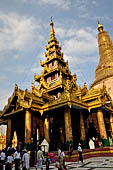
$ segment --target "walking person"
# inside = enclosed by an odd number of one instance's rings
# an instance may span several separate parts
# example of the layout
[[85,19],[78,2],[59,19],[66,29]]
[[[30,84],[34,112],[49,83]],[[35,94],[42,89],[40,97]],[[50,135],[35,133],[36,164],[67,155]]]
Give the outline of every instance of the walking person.
[[58,158],[56,162],[55,167],[59,169],[57,170],[65,170],[66,169],[65,164],[65,159],[64,161],[65,155],[63,151],[62,152],[60,148],[57,148],[58,152]]
[[82,149],[81,144],[79,142],[77,150],[79,155],[79,162],[80,160],[83,164],[83,162]]
[[20,158],[20,151],[19,153],[18,148],[16,152],[15,150],[14,156],[15,168],[15,170],[19,170],[20,166],[20,160],[21,156]]
[[61,151],[61,156],[63,160],[63,166],[64,170],[67,170],[65,163],[65,155],[64,151]]
[[23,166],[23,170],[28,170],[29,168],[29,154],[28,154],[26,149],[24,149],[24,153],[22,159]]
[[12,169],[13,161],[14,161],[12,156],[10,151],[9,153],[8,151],[8,157],[7,155],[6,163],[5,170],[11,170]]
[[37,168],[38,168],[42,170],[43,170],[43,162],[44,158],[43,153],[41,150],[41,147],[39,145],[39,149],[37,153],[37,162],[36,170],[37,170]]

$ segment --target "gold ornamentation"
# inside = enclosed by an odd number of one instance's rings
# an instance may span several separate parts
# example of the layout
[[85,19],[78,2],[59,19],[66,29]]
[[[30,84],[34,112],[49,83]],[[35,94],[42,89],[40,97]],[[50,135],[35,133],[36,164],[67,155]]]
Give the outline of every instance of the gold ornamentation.
[[98,37],[98,42],[99,52],[100,60],[99,58],[99,63],[95,71],[95,79],[93,83],[91,84],[91,88],[94,87],[94,86],[99,84],[111,77],[113,77],[113,43],[108,33],[109,32],[107,32],[103,30],[103,26],[102,26],[99,21],[98,24],[98,32],[99,30]]

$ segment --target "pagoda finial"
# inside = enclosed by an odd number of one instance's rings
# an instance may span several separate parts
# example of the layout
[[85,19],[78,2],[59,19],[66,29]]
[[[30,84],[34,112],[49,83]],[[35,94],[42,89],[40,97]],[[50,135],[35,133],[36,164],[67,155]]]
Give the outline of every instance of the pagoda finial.
[[52,18],[51,16],[51,20],[50,27],[51,25],[50,34],[51,37],[55,35],[54,28],[54,24],[52,20]]
[[97,28],[99,32],[103,32],[103,26],[101,25],[99,19],[98,21],[98,28]]

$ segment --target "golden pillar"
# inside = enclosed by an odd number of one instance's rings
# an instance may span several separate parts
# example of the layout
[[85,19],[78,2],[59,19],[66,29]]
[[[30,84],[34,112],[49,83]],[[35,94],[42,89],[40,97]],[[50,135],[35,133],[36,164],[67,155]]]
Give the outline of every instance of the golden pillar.
[[101,109],[97,111],[97,117],[99,129],[101,138],[106,139],[107,139],[107,135],[104,122],[103,114]]
[[44,121],[44,129],[45,139],[49,142],[50,141],[49,134],[49,119],[46,117]]
[[72,133],[72,129],[71,118],[70,108],[65,108],[64,113],[65,129],[66,141],[66,142],[69,141],[73,141]]
[[7,130],[7,135],[6,140],[7,138],[6,142],[7,141],[6,143],[8,144],[6,145],[11,144],[11,119],[8,119]]
[[111,132],[111,136],[113,140],[113,112],[111,112],[110,115],[110,120]]
[[83,142],[86,138],[85,131],[85,127],[84,123],[83,114],[81,110],[80,112],[80,127],[81,133],[81,137],[80,137],[82,141],[83,139]]
[[31,112],[28,110],[26,110],[25,117],[25,141],[26,145],[28,142],[30,145],[31,141]]

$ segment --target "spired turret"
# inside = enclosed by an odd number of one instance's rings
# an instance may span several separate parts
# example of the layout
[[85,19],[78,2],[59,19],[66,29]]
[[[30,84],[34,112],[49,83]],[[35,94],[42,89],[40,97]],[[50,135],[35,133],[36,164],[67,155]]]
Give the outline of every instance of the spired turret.
[[48,41],[48,45],[46,46],[45,59],[44,61],[40,61],[40,65],[43,67],[43,72],[42,70],[41,75],[35,75],[34,78],[35,81],[39,82],[39,85],[38,90],[42,91],[41,90],[41,84],[46,87],[45,88],[43,91],[43,93],[49,92],[49,94],[53,94],[53,95],[57,96],[58,92],[62,92],[66,83],[66,79],[69,78],[71,81],[72,77],[72,76],[68,66],[68,62],[65,62],[63,56],[63,52],[61,52],[61,46],[60,48],[59,43],[55,37],[54,24],[51,17],[50,28],[50,40]]
[[[112,85],[113,81],[113,43],[108,33],[109,32],[104,31],[104,29],[102,25],[101,25],[99,21],[98,22],[98,28],[97,28],[99,32],[98,35],[98,42],[99,52],[100,60],[99,58],[99,63],[95,71],[95,79],[91,86],[91,88],[93,87],[95,88],[102,87],[103,83],[103,80],[109,93],[112,93],[111,95],[112,95],[113,93]],[[113,100],[113,97],[111,96],[112,98]]]

